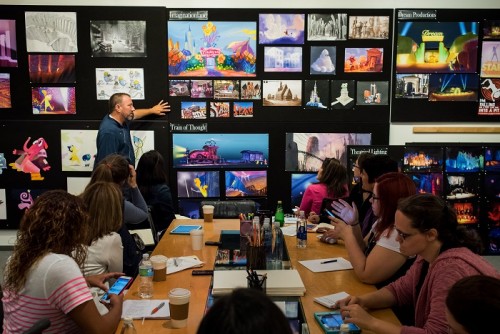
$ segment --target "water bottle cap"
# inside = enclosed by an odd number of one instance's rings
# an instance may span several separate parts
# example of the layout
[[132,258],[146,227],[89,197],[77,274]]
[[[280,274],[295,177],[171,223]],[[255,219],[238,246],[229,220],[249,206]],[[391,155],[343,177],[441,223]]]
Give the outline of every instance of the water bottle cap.
[[125,317],[123,320],[125,324],[129,324],[133,322],[133,318],[131,317]]
[[147,253],[145,253],[142,255],[143,259],[147,260],[149,258],[149,254]]

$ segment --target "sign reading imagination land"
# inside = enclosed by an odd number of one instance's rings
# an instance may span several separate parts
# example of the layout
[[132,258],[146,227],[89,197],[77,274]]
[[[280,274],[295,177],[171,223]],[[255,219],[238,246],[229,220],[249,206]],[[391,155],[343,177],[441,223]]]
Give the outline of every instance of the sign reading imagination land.
[[206,10],[192,11],[172,10],[170,11],[169,12],[169,20],[208,20],[208,11]]

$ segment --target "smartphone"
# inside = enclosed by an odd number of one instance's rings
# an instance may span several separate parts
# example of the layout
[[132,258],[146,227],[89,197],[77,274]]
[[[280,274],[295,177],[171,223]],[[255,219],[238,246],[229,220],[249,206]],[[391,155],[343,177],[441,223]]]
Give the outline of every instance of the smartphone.
[[339,218],[340,219],[339,217],[329,210],[325,208],[324,211],[330,216],[335,218]]
[[[339,309],[334,311],[324,312],[315,312],[314,315],[315,318],[326,334],[338,334],[340,331],[340,325],[344,323]],[[357,334],[361,333],[361,329],[353,323],[349,323],[349,333]]]
[[133,278],[132,277],[124,276],[120,276],[106,293],[101,297],[100,302],[105,303],[110,303],[109,294],[114,294],[118,295],[120,294],[129,287],[133,280]]

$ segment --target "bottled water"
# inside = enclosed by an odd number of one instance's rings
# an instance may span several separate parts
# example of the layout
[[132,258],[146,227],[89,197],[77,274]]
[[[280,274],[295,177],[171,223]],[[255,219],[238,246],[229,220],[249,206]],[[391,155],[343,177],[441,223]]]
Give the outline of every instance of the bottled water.
[[152,298],[153,294],[153,275],[154,275],[152,263],[149,258],[149,254],[145,253],[142,260],[139,265],[139,280],[140,278],[139,287],[139,296],[145,299]]
[[306,220],[304,211],[301,210],[297,222],[297,236],[296,234],[297,242],[297,247],[300,248],[306,248],[307,244],[307,220]]
[[265,269],[272,270],[278,270],[282,269],[283,251],[284,239],[282,231],[280,227],[280,223],[276,221],[272,227],[271,248],[271,258],[268,264],[270,266]]
[[266,269],[271,269],[272,263],[272,229],[270,223],[270,219],[268,218],[264,218],[263,229],[263,234],[264,238],[263,243],[265,249],[266,259]]
[[133,323],[133,319],[129,317],[127,317],[123,319],[123,326],[120,333],[123,334],[136,334],[137,332],[135,328]]

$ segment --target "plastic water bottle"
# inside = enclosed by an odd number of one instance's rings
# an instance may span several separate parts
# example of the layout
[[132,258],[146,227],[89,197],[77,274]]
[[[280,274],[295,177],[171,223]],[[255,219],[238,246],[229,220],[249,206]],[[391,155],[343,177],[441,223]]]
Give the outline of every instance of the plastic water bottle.
[[270,223],[270,218],[264,218],[263,227],[262,225],[264,238],[263,243],[265,249],[266,259],[266,269],[271,269],[272,263],[272,229]]
[[275,222],[279,222],[280,224],[280,226],[284,226],[284,221],[285,221],[284,217],[284,213],[283,209],[282,202],[280,199],[277,203],[277,205],[275,215]]
[[139,287],[139,296],[144,299],[152,298],[153,294],[153,267],[151,262],[149,258],[149,254],[145,253],[139,265],[139,280],[140,278]]
[[271,251],[271,260],[267,269],[272,270],[282,270],[283,251],[284,239],[282,231],[280,227],[280,223],[276,221],[272,227]]
[[306,220],[304,211],[300,210],[299,217],[297,221],[297,236],[296,234],[297,246],[299,248],[306,248],[307,246],[307,220]]
[[123,320],[123,326],[120,333],[123,334],[136,334],[137,332],[133,323],[133,318],[129,317],[125,317]]

